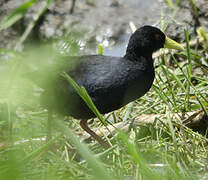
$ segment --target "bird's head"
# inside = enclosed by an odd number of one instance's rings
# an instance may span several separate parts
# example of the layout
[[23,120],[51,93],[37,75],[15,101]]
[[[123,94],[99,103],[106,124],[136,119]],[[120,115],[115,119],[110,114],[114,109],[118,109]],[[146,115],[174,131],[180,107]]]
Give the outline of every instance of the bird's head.
[[144,26],[138,29],[131,35],[127,49],[127,53],[132,53],[138,56],[142,55],[143,56],[152,56],[152,54],[153,52],[158,50],[161,48],[166,47],[170,49],[174,49],[181,50],[183,49],[180,44],[179,44],[166,36],[161,30],[155,27],[151,26]]

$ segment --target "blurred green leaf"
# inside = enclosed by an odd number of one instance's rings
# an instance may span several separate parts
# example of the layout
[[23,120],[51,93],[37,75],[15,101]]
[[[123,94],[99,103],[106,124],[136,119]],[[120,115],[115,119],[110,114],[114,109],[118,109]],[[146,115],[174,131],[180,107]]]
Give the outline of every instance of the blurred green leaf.
[[170,10],[174,10],[174,5],[172,1],[173,0],[165,0],[165,4],[166,2]]
[[6,29],[11,26],[23,17],[29,8],[34,5],[37,1],[38,0],[31,0],[21,5],[14,10],[7,16],[4,18],[0,25],[0,31],[4,29]]
[[205,50],[208,51],[208,33],[206,33],[203,27],[199,27],[197,30],[197,33],[198,35],[202,40],[203,45]]
[[85,144],[80,143],[80,141],[74,134],[71,129],[68,128],[58,121],[56,121],[56,127],[58,127],[64,134],[70,138],[70,140],[74,145],[77,149],[80,155],[87,161],[90,168],[92,168],[92,173],[95,177],[95,179],[106,180],[114,180],[118,179],[112,176],[114,175],[111,174],[100,160],[94,156],[94,155],[88,148]]

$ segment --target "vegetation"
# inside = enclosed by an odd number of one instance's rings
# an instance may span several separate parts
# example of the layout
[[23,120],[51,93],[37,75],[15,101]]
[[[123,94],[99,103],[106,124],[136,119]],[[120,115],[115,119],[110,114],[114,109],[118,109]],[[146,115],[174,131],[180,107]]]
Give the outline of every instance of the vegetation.
[[[12,50],[0,49],[0,130],[0,179],[4,180],[33,179],[49,180],[113,179],[125,180],[136,179],[208,179],[207,168],[207,156],[208,150],[207,129],[201,134],[192,130],[185,126],[177,114],[201,110],[208,116],[208,82],[207,78],[208,66],[207,58],[208,52],[207,47],[207,33],[200,27],[198,34],[199,41],[191,49],[188,30],[184,30],[185,42],[185,50],[181,52],[167,52],[162,50],[155,60],[156,76],[153,87],[145,96],[117,111],[103,117],[93,105],[84,89],[74,85],[78,92],[91,107],[99,118],[94,120],[93,126],[98,127],[103,123],[132,122],[128,132],[117,130],[111,139],[112,147],[106,151],[98,144],[94,142],[86,144],[81,142],[82,136],[77,137],[78,134],[83,134],[79,126],[79,122],[70,117],[64,117],[54,116],[53,137],[47,144],[45,140],[47,129],[47,112],[39,104],[39,96],[41,89],[27,79],[24,74],[43,64],[42,59],[46,62],[50,57],[61,54],[63,49],[57,48],[60,42],[73,45],[71,54],[79,54],[79,44],[72,39],[77,37],[76,33],[67,35],[60,39],[35,45],[30,41],[22,52],[18,52],[16,47]],[[9,27],[23,17],[26,11],[37,1],[31,0],[13,11],[0,25],[1,30]],[[154,114],[163,115],[161,119],[158,118],[151,124],[134,125],[134,120],[143,114]],[[17,44],[18,48],[24,41],[33,26],[29,25],[30,27],[22,36]],[[44,12],[51,1],[47,1],[46,5],[39,15]],[[103,49],[99,44],[98,52],[102,55]],[[63,74],[68,79],[70,83],[74,83],[72,79]]]

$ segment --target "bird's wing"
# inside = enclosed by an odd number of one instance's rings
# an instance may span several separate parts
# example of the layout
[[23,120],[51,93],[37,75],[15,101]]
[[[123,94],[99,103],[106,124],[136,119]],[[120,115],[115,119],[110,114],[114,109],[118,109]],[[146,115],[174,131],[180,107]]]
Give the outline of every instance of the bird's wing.
[[75,76],[72,72],[72,77],[74,77],[78,84],[85,87],[91,96],[92,95],[98,93],[98,94],[103,93],[109,93],[109,91],[111,91],[123,88],[124,89],[128,86],[128,82],[132,80],[137,77],[142,77],[143,73],[146,69],[146,65],[141,61],[141,63],[137,63],[137,64],[129,62],[127,63],[125,59],[119,57],[99,56],[94,56],[85,61],[80,65],[79,70],[75,72],[80,74]]

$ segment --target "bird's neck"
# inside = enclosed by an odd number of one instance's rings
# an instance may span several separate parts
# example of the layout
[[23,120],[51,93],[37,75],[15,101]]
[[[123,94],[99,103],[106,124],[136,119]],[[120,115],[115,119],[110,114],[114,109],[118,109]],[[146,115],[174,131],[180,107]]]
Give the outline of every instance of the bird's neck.
[[127,48],[126,55],[125,53],[124,58],[129,60],[132,61],[139,61],[141,57],[144,57],[149,60],[150,59],[152,59],[152,52],[146,53],[139,51],[128,51],[128,50]]

